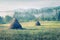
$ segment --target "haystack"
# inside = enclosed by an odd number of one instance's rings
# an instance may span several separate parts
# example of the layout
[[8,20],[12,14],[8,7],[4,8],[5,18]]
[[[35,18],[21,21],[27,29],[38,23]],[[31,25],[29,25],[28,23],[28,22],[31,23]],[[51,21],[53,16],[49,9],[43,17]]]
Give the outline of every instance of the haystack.
[[13,22],[10,27],[10,29],[22,29],[22,26],[21,25],[15,17],[13,21]]
[[36,23],[36,26],[41,26],[40,22],[38,20]]

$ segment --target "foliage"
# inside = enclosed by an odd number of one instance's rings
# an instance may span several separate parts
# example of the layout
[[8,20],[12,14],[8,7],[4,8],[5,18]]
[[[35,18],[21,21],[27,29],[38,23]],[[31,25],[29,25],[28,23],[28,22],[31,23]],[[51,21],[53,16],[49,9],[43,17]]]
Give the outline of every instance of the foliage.
[[[50,8],[46,7],[46,8],[41,8],[41,9],[34,9],[32,8],[32,9],[21,9],[21,10],[15,11],[15,15],[14,16],[15,16],[15,18],[17,18],[18,20],[22,20],[22,21],[30,21],[30,20],[36,20],[37,19],[37,20],[43,20],[43,21],[58,21],[59,20],[60,21],[59,19],[59,10],[60,10],[60,6],[57,7],[49,7]],[[41,15],[39,16],[39,15]],[[36,15],[36,16],[35,16]],[[38,17],[37,17],[38,16]],[[38,18],[38,19],[37,18]]]
[[0,24],[4,24],[4,20],[3,17],[0,16]]
[[10,23],[10,22],[13,18],[12,17],[7,15],[6,17],[5,15],[5,21],[6,23]]
[[58,19],[60,22],[60,12],[59,10]]

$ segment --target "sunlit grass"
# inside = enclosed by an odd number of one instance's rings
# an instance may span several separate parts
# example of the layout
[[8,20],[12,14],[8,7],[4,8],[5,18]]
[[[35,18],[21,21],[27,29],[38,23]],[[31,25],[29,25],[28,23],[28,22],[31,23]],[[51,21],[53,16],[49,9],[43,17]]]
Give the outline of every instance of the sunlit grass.
[[35,25],[36,21],[31,21],[29,22],[24,22],[20,23],[24,29],[23,30],[19,30],[18,28],[18,30],[14,29],[9,29],[9,28],[11,24],[0,24],[0,40],[60,40],[60,22],[58,21],[40,21],[41,25],[42,26],[37,26]]
[[[23,22],[19,24],[21,24],[23,28],[30,29],[41,29],[42,27],[45,28],[49,28],[47,29],[52,28],[60,28],[60,21],[40,21],[41,25],[42,26],[36,26],[36,21],[31,21],[29,22]],[[9,24],[0,24],[0,27],[7,29],[10,27],[11,23]],[[5,27],[4,28],[4,26],[5,26]]]

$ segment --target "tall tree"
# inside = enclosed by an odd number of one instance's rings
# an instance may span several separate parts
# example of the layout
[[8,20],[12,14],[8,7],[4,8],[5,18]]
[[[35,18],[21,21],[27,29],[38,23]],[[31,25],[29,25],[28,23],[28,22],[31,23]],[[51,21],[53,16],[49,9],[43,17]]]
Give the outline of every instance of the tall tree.
[[59,10],[58,17],[58,21],[60,21],[60,12]]
[[6,17],[5,15],[5,19],[6,23],[9,23],[12,19],[12,17],[7,15]]
[[3,16],[2,18],[0,15],[0,24],[3,24],[4,22]]

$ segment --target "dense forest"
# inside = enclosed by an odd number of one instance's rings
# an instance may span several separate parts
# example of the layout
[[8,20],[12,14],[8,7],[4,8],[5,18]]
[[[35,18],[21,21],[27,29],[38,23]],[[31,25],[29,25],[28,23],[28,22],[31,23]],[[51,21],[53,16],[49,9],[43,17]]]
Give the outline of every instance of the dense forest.
[[56,7],[49,7],[38,9],[30,8],[32,9],[18,9],[14,10],[14,14],[13,17],[12,17],[8,15],[4,16],[6,17],[1,17],[0,15],[0,24],[3,23],[1,24],[5,23],[9,23],[14,19],[12,18],[16,18],[16,19],[20,21],[18,22],[24,22],[33,20],[36,21],[38,20],[43,21],[60,21],[60,6]]

